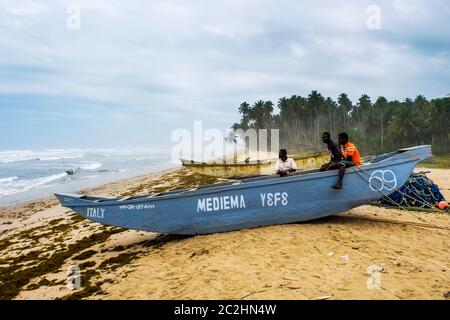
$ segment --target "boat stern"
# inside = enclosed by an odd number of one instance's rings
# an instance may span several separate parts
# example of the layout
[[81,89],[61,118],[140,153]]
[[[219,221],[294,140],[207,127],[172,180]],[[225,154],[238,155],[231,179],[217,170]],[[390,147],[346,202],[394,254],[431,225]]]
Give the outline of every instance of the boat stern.
[[82,200],[85,196],[81,194],[62,194],[54,193],[55,196],[60,202],[63,207],[69,207],[77,206],[77,204],[79,204],[83,203],[83,200]]

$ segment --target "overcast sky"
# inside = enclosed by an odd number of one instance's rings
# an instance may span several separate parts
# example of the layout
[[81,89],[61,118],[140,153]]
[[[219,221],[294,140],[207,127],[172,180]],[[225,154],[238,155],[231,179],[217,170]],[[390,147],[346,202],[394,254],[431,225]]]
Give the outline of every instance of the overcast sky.
[[[335,99],[342,92],[347,92],[353,101],[366,92],[374,101],[380,94],[389,99],[402,99],[422,94],[429,98],[444,96],[450,93],[450,6],[449,0],[329,1],[270,1],[256,0],[208,1],[60,0],[0,0],[0,149],[123,147],[169,148],[171,131],[177,128],[193,129],[193,120],[203,120],[206,128],[226,129],[239,120],[238,107],[242,101],[253,102],[258,99],[276,100],[283,96],[306,95],[313,89]],[[381,29],[367,28],[367,8],[376,4],[381,10]],[[79,5],[81,29],[73,29],[73,11],[67,11],[69,5]]]

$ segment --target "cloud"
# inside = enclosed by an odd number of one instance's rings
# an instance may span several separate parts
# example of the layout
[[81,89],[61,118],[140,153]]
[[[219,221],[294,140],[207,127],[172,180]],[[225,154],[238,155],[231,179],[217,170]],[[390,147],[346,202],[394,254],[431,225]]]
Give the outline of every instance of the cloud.
[[[59,119],[66,122],[68,136],[77,124],[95,128],[95,118],[110,124],[97,127],[105,130],[97,142],[100,146],[108,139],[126,143],[161,143],[170,139],[170,133],[156,138],[154,132],[170,132],[173,128],[186,127],[194,120],[204,120],[210,127],[225,128],[238,120],[237,107],[244,100],[251,103],[258,99],[275,99],[293,94],[306,95],[312,90],[318,90],[327,96],[335,97],[342,92],[347,92],[354,101],[365,92],[374,99],[381,94],[393,100],[424,93],[429,98],[447,94],[450,77],[450,20],[450,5],[446,0],[377,1],[381,11],[381,30],[370,30],[366,28],[367,9],[374,1],[317,1],[313,2],[253,0],[237,1],[197,1],[165,0],[146,2],[139,1],[97,0],[46,1],[30,0],[19,1],[3,0],[0,7],[0,117],[7,117],[21,141],[12,140],[8,143],[56,144],[61,137],[28,136],[19,132],[25,121],[39,118],[42,123],[52,124]],[[67,5],[79,5],[81,12],[81,30],[68,30],[67,26]],[[133,136],[142,120],[146,118],[146,130],[139,128],[142,139]],[[113,127],[118,124],[125,129],[119,133]],[[14,106],[16,112],[5,104]]]

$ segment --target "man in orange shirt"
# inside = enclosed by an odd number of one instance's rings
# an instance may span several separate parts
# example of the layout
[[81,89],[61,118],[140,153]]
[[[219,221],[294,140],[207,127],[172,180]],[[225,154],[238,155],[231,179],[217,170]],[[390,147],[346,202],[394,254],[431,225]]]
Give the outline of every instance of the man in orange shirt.
[[359,152],[357,148],[354,144],[350,142],[347,133],[343,132],[338,135],[338,142],[340,146],[341,152],[344,159],[339,162],[339,176],[338,180],[336,184],[331,187],[339,190],[343,188],[343,178],[345,174],[345,168],[361,165],[361,160]]

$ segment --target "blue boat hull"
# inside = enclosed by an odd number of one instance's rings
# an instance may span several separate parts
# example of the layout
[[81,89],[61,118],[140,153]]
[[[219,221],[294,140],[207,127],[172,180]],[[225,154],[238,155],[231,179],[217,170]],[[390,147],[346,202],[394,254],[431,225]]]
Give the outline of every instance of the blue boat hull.
[[63,206],[70,208],[86,218],[99,223],[132,229],[171,234],[201,234],[304,221],[340,213],[361,205],[377,200],[390,193],[404,184],[417,163],[431,156],[431,146],[420,146],[380,156],[360,167],[349,168],[344,179],[344,189],[338,190],[330,188],[337,180],[337,171],[301,173],[287,177],[279,177],[275,176],[247,179],[238,182],[207,186],[192,190],[173,191],[157,195],[124,199],[117,198],[113,199],[97,198],[78,195],[56,194]]

